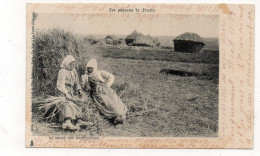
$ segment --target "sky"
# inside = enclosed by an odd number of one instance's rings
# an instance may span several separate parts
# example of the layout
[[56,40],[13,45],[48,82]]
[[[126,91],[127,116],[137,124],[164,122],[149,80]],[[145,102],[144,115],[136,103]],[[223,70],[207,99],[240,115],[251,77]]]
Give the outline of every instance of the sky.
[[193,32],[198,34],[203,37],[218,37],[219,19],[218,15],[185,15],[175,14],[177,15],[164,14],[149,16],[151,15],[125,14],[114,14],[112,15],[106,14],[47,14],[38,14],[34,24],[37,31],[38,30],[45,30],[53,28],[59,28],[63,29],[79,34],[88,34],[123,35],[127,35],[135,30],[142,33],[146,35],[149,34],[153,36],[176,36],[181,34],[185,32]]

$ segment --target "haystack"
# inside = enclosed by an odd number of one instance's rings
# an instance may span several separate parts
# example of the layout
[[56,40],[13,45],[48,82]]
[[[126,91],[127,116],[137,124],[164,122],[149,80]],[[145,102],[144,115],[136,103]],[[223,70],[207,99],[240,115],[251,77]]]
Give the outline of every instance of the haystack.
[[203,48],[205,44],[203,40],[198,34],[194,33],[187,32],[178,36],[173,40],[174,44],[174,51],[181,52],[193,53],[202,52]]
[[152,39],[147,38],[146,36],[138,36],[134,41],[132,44],[134,46],[141,46],[150,47],[154,47],[155,45]]
[[126,44],[130,46],[130,45],[135,46],[146,46],[151,47],[155,46],[154,41],[153,43],[153,38],[149,35],[146,36],[141,33],[138,33],[136,30],[134,31],[125,38]]
[[140,36],[145,36],[143,34],[139,33],[135,30],[136,31],[134,31],[125,38],[125,41],[127,45],[131,45],[135,40],[136,38]]
[[118,44],[119,40],[116,36],[112,35],[107,35],[105,38],[106,44],[114,45],[118,45],[119,43]]
[[84,37],[84,40],[88,42],[92,45],[94,45],[98,43],[99,42],[97,38],[96,40],[96,37],[92,36],[88,36]]
[[158,38],[154,38],[153,41],[155,45],[159,47],[161,44]]
[[119,38],[118,43],[119,44],[126,44],[124,38]]
[[32,73],[32,89],[33,95],[55,95],[55,90],[57,78],[57,74],[60,69],[60,65],[63,59],[68,55],[73,55],[77,61],[77,69],[75,69],[79,72],[79,76],[83,74],[85,70],[85,61],[89,58],[96,57],[95,48],[89,45],[92,45],[86,40],[84,38],[63,30],[57,29],[52,29],[45,32],[37,32],[34,38],[32,64],[33,62]]

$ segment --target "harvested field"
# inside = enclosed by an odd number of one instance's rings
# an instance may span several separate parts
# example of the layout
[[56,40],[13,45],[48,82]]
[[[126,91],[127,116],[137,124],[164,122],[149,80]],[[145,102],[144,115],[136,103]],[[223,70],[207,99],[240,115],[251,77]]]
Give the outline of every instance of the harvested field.
[[197,63],[201,63],[218,64],[219,62],[219,58],[218,51],[214,50],[206,50],[202,52],[204,53],[188,53],[174,52],[170,50],[166,49],[148,48],[143,48],[135,47],[137,48],[127,47],[122,48],[118,47],[105,47],[107,48],[102,48],[102,56],[105,57],[109,57],[117,59],[119,58],[121,59],[125,59],[146,60],[154,60],[172,62],[180,62]]
[[[114,125],[100,115],[96,109],[95,104],[89,97],[85,103],[86,119],[93,122],[94,125],[76,132],[69,132],[62,130],[58,124],[46,122],[42,119],[42,113],[37,111],[37,102],[33,101],[32,118],[33,123],[32,127],[34,135],[48,136],[55,135],[64,135],[105,136],[147,137],[217,137],[218,131],[218,52],[210,50],[204,53],[192,54],[172,52],[169,50],[154,48],[117,47],[97,45],[85,45],[81,40],[76,37],[73,43],[78,45],[69,47],[76,47],[79,54],[77,58],[79,62],[78,73],[81,74],[84,72],[83,68],[88,59],[95,57],[98,62],[98,68],[104,70],[111,72],[115,77],[115,81],[112,87],[122,99],[129,109],[127,120],[124,124]],[[197,73],[186,77],[172,74],[160,74],[162,69],[166,69],[191,73]],[[40,91],[34,98],[43,98]],[[52,50],[53,42],[49,47],[44,47],[50,51]],[[41,85],[48,80],[43,78]],[[62,55],[71,54],[65,51]],[[55,68],[59,68],[59,66],[55,64]],[[51,82],[55,82],[55,78],[53,78]]]

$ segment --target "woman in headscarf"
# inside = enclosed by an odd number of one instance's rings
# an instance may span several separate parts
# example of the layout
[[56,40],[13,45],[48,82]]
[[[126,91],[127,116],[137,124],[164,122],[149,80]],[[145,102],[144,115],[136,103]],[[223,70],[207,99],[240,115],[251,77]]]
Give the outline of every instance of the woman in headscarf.
[[98,71],[97,68],[97,63],[95,59],[91,59],[88,63],[86,67],[86,74],[82,76],[82,83],[83,87],[87,88],[86,86],[90,85],[90,93],[95,102],[97,107],[102,114],[109,119],[112,119],[114,122],[114,124],[122,123],[125,121],[127,109],[125,105],[112,89],[109,87],[113,84],[114,80],[114,76],[110,73],[106,71],[102,70]]
[[[64,105],[64,107],[60,113],[59,119],[62,123],[62,127],[63,129],[72,130],[77,130],[77,128],[81,125],[87,125],[90,123],[85,122],[81,119],[82,115],[81,108],[75,104],[73,98],[74,100],[75,95],[80,94],[82,94],[81,89],[79,82],[79,78],[76,70],[75,69],[75,65],[76,65],[74,56],[68,55],[67,55],[62,62],[61,67],[58,74],[57,83],[57,88],[59,92],[58,94],[66,97],[67,101]],[[77,124],[77,126],[73,125],[71,121],[75,121]]]

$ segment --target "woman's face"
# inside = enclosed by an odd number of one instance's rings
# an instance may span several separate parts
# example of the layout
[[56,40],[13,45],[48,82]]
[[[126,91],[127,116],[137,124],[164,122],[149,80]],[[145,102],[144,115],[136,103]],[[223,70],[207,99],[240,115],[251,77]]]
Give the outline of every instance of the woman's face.
[[71,62],[70,65],[70,69],[69,70],[71,71],[75,69],[76,63],[75,62]]
[[93,68],[91,67],[87,67],[87,71],[89,74],[93,72]]

